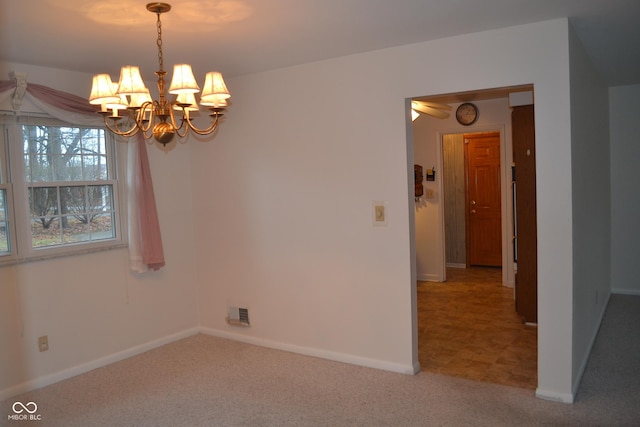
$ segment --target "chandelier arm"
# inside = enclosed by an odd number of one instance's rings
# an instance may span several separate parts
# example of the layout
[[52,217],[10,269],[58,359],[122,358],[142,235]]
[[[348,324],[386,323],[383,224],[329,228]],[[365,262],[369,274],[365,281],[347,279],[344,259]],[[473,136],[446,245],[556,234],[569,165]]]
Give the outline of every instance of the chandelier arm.
[[[169,118],[174,129],[178,137],[183,138],[187,135],[188,131],[188,127],[184,126],[185,121],[188,121],[188,115],[185,108],[182,106],[183,115],[180,121],[180,126],[177,126],[176,121],[175,114],[172,107],[169,111]],[[184,128],[184,133],[179,132]]]
[[[176,132],[176,134],[180,139],[184,138],[188,135],[189,127],[182,124],[181,125],[178,129],[177,127],[175,128]],[[187,119],[183,119],[183,124],[186,120],[187,122]]]
[[[144,141],[150,145],[152,145],[155,143],[155,139],[153,139],[153,134],[139,130],[139,131],[143,137]],[[131,135],[132,136],[136,134]]]
[[199,135],[207,135],[213,132],[217,128],[219,121],[219,117],[223,115],[219,112],[215,112],[209,116],[214,117],[212,124],[208,128],[204,129],[197,128],[189,118],[187,121],[188,127],[194,132]]
[[[154,144],[154,140],[153,127],[155,121],[156,115],[156,107],[157,101],[145,101],[141,106],[138,112],[136,119],[137,126],[140,130],[146,142],[151,145]],[[149,113],[149,118],[145,120],[144,118],[148,109]]]
[[[136,113],[136,125],[145,133],[149,132],[152,128],[154,120],[154,107],[153,102],[147,101],[142,104],[140,108]],[[148,109],[149,113],[149,118],[145,120],[145,116]],[[146,125],[144,124],[146,120]]]
[[[117,123],[117,119],[115,119],[111,116],[104,116],[104,122],[105,126],[113,133],[119,136],[129,137],[134,135],[140,130],[138,126],[134,123],[130,129],[126,130],[121,130]],[[109,118],[113,119],[113,125],[110,124],[108,120]]]

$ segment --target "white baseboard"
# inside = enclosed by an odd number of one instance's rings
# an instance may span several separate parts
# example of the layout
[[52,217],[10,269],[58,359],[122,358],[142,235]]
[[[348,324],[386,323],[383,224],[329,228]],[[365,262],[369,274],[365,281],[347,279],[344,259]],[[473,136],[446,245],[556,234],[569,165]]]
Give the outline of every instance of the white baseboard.
[[346,363],[399,373],[411,375],[417,374],[420,370],[419,362],[409,365],[398,364],[356,356],[277,342],[209,328],[191,328],[184,331],[157,339],[101,358],[47,375],[35,378],[7,388],[0,391],[0,401],[62,381],[73,377],[111,364],[187,337],[201,333],[251,344],[334,361]]
[[199,333],[199,328],[193,328],[183,331],[135,346],[125,350],[79,365],[47,375],[35,378],[5,389],[0,390],[0,401],[4,400],[17,395],[50,385],[90,371],[119,361],[170,343]]
[[542,389],[538,388],[535,393],[536,397],[541,399],[570,404],[574,403],[574,394],[568,393],[560,393],[552,391]]
[[436,274],[421,274],[417,275],[417,280],[420,281],[440,282],[442,281],[440,276]]
[[635,296],[640,296],[640,290],[634,289],[624,289],[616,288],[611,290],[612,295],[613,294],[628,295]]
[[237,341],[268,348],[286,351],[293,353],[361,366],[388,371],[404,374],[413,375],[418,373],[420,369],[418,361],[411,365],[398,364],[389,362],[341,353],[300,346],[278,342],[211,328],[201,328],[200,332],[204,334]]
[[560,393],[538,388],[536,391],[536,396],[542,399],[556,401],[566,403],[574,403],[582,378],[586,369],[591,352],[594,345],[608,305],[611,293],[609,294],[598,315],[598,326],[594,331],[591,337],[588,349],[584,356],[575,379],[572,385],[572,393]]
[[446,263],[446,267],[451,268],[457,268],[466,269],[466,264],[464,263]]
[[[608,305],[611,293],[609,293],[606,300],[602,306],[599,314],[598,312],[598,327],[594,331],[589,342],[588,351],[586,351],[580,366],[574,382],[572,386],[572,396],[576,396],[585,371],[594,345]],[[573,403],[573,400],[570,402]]]

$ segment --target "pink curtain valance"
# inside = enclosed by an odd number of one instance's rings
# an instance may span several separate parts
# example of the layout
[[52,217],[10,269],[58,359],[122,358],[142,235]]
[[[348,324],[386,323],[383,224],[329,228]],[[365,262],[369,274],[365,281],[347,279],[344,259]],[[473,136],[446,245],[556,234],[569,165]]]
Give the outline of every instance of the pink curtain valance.
[[[132,176],[135,183],[133,187],[134,194],[129,199],[132,203],[136,203],[136,209],[130,210],[137,213],[134,218],[130,217],[129,221],[135,221],[139,232],[134,235],[129,234],[130,247],[139,248],[140,254],[129,255],[131,259],[140,257],[142,264],[153,270],[157,270],[165,265],[161,236],[149,163],[144,138],[140,137],[131,139],[130,143],[135,144],[137,151],[136,161],[133,165]],[[69,113],[95,116],[96,110],[87,100],[79,96],[47,87],[42,85],[29,83],[26,87],[26,92],[37,100],[56,109]],[[16,90],[17,84],[15,80],[0,81],[0,93]],[[133,239],[137,241],[131,244]],[[139,272],[139,267],[135,269]]]
[[[43,102],[52,106],[68,112],[86,114],[93,114],[97,111],[87,100],[76,95],[50,88],[46,86],[31,83],[26,86],[26,92]],[[7,81],[0,81],[0,92],[4,92],[16,88],[17,84],[15,80],[9,80]]]
[[92,105],[87,100],[76,95],[53,89],[46,86],[35,84],[28,84],[27,88],[27,92],[36,98],[48,104],[66,111],[78,113],[95,114],[97,109]]

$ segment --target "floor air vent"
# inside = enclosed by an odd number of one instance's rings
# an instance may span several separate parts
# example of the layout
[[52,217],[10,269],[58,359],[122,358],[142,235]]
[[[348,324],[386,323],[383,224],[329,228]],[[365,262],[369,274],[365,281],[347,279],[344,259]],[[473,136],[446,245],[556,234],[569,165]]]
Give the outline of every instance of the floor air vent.
[[228,312],[227,322],[231,325],[242,326],[250,326],[248,309],[239,307],[229,307]]

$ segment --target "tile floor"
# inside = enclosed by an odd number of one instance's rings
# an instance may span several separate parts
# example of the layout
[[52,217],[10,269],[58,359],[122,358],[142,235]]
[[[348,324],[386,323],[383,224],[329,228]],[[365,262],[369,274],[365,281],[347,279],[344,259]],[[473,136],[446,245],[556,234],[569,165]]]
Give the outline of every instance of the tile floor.
[[432,372],[524,388],[535,389],[537,385],[537,327],[524,324],[516,313],[512,289],[501,285],[501,269],[473,267],[469,269],[447,268],[447,282],[418,282],[417,291],[418,297],[419,359],[423,371]]

